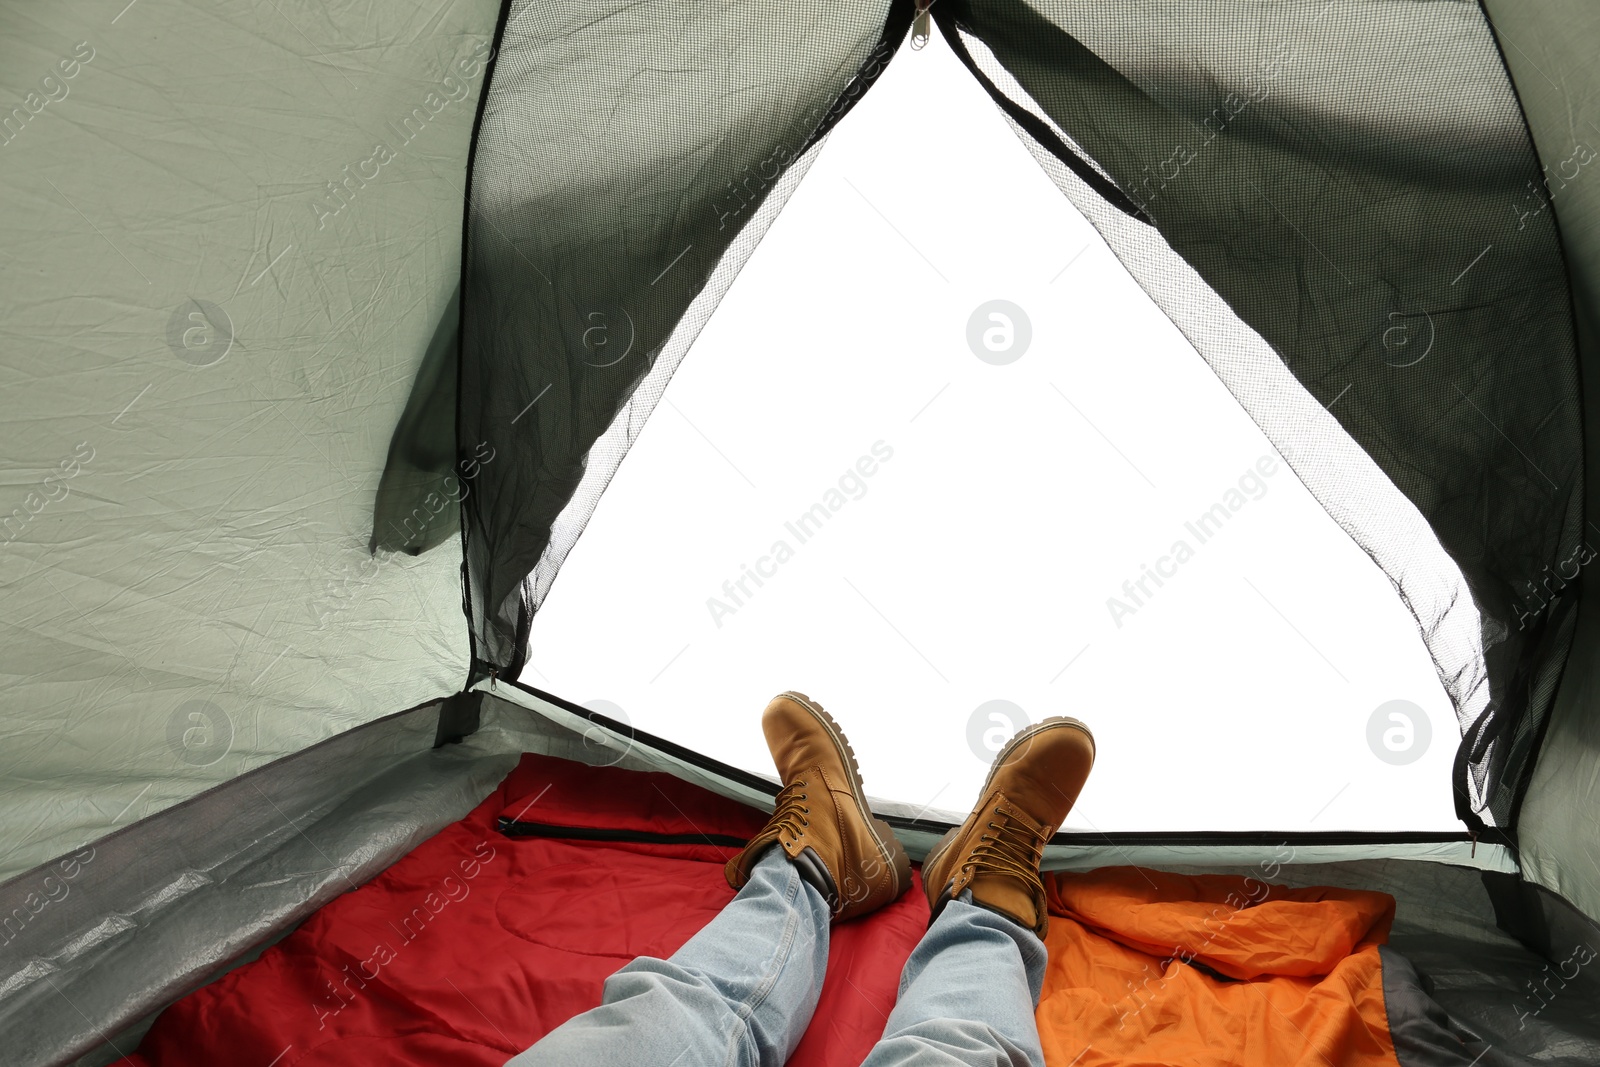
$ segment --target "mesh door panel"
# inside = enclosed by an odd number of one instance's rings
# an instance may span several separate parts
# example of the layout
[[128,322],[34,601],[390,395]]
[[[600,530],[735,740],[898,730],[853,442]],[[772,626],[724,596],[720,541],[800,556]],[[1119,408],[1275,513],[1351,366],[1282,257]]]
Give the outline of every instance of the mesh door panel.
[[[1380,562],[1416,616],[1468,738],[1462,814],[1486,805],[1502,819],[1510,806],[1508,762],[1525,757],[1563,657],[1570,621],[1547,610],[1538,585],[1559,568],[1570,574],[1581,549],[1581,424],[1570,299],[1552,214],[1536,195],[1541,171],[1490,27],[1474,3],[1099,3],[942,0],[934,9],[948,38],[968,33],[1057,138],[1029,138],[1084,190],[1083,167],[1066,156],[1082,152],[1122,195],[1119,256],[1214,365],[1257,366],[1229,384],[1280,448],[1300,445],[1301,466],[1322,465],[1323,505]],[[1401,495],[1425,521],[1431,535],[1409,536]],[[1275,390],[1265,379],[1286,370],[1296,388]],[[1249,330],[1217,328],[1233,315]],[[1330,448],[1348,440],[1363,456]]]
[[909,24],[909,4],[884,0],[755,0],[729,5],[680,0],[524,2],[511,3],[475,143],[463,267],[459,439],[460,458],[486,456],[462,505],[475,670],[515,674],[523,664],[530,616],[608,479],[715,298],[754,246],[752,221],[824,131],[878,75]]

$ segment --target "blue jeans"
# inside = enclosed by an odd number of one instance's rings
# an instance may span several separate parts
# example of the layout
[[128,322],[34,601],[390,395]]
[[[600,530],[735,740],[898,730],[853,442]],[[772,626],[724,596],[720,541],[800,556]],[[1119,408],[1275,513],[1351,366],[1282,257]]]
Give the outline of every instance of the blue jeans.
[[[827,961],[830,912],[821,894],[773,846],[753,866],[749,882],[721,912],[667,961],[641,956],[606,979],[601,1005],[567,1021],[504,1066],[516,1067],[780,1067],[797,1046],[818,1003]],[[906,962],[895,1007],[878,1042],[861,1067],[1045,1067],[1033,1013],[1042,989],[1047,950],[1031,930],[970,902],[970,892],[948,903]]]

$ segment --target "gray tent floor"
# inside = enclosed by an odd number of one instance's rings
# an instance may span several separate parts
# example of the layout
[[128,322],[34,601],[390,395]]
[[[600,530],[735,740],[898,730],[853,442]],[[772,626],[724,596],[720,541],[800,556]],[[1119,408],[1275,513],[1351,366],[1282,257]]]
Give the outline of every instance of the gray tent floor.
[[[134,1050],[162,1008],[187,993],[254,959],[328,900],[374,877],[438,830],[468,814],[529,751],[640,769],[666,769],[659,753],[607,748],[560,721],[490,697],[480,730],[460,743],[430,749],[438,713],[432,704],[377,722],[296,755],[130,828],[134,841],[97,843],[99,855],[114,854],[118,847],[149,848],[150,823],[169,822],[168,833],[210,825],[245,831],[190,840],[186,893],[146,892],[170,903],[115,900],[117,878],[82,886],[74,896],[79,911],[105,905],[100,914],[131,915],[139,937],[110,935],[88,949],[55,951],[52,981],[26,983],[0,1007],[0,1035],[18,1065],[68,1064],[101,1067]],[[1563,983],[1552,965],[1497,928],[1480,870],[1448,864],[1404,859],[1365,859],[1346,862],[1243,866],[1167,865],[1184,873],[1238,873],[1285,884],[1380,889],[1395,895],[1398,910],[1389,945],[1412,961],[1434,999],[1451,1015],[1454,1029],[1487,1044],[1480,1065],[1528,1063],[1563,1067],[1600,1064],[1600,967],[1587,967]],[[1107,846],[1105,865],[1139,862],[1141,857]]]

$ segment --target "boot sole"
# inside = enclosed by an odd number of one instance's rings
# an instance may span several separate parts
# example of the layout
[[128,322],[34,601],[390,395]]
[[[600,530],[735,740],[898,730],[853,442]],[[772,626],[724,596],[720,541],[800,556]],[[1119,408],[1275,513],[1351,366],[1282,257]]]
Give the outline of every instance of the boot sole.
[[[1017,748],[1025,743],[1031,744],[1032,739],[1045,729],[1062,724],[1072,726],[1086,735],[1091,743],[1091,768],[1095,753],[1093,734],[1087,725],[1077,719],[1066,716],[1053,716],[1031,725],[1020,731],[1003,746],[993,759],[980,794],[979,802],[980,807],[988,797],[993,778],[1000,768],[1007,763]],[[980,809],[975,809],[962,824],[952,828],[938,839],[922,861],[922,868],[924,872],[935,866],[966,824]],[[933,910],[933,917],[937,917],[938,912],[947,899],[942,892],[937,905]]]
[[791,700],[805,708],[826,730],[837,751],[842,755],[844,764],[850,776],[853,798],[879,849],[880,858],[888,863],[895,876],[894,900],[910,885],[911,865],[908,855],[888,824],[874,815],[866,803],[864,787],[853,750],[842,730],[831,716],[822,706],[803,694],[787,690],[778,696]]

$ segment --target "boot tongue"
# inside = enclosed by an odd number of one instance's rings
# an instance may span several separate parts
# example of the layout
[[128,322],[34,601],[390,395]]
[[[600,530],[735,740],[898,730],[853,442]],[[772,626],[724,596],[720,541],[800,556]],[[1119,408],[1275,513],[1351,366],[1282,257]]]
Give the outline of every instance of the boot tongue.
[[1013,870],[995,870],[982,861],[970,884],[974,902],[1005,914],[1026,926],[1036,929],[1040,925],[1039,902],[1042,890],[1037,871],[1038,852],[1049,835],[1048,829],[1018,810],[1004,794],[997,794],[994,804],[990,808],[987,821],[1000,829],[987,829],[990,849],[998,850],[998,856],[991,852],[991,861],[996,858],[1007,867],[1020,867],[1026,873],[1020,874]]

